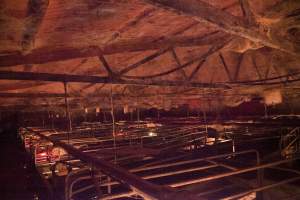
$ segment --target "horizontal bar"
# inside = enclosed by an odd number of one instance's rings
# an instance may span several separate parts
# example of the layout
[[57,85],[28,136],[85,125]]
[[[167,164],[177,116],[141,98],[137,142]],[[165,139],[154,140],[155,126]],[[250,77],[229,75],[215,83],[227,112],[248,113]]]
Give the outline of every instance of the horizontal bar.
[[218,179],[226,177],[240,174],[256,170],[270,167],[286,163],[297,160],[300,158],[298,157],[296,158],[289,159],[287,160],[282,160],[275,162],[264,164],[256,166],[243,169],[231,172],[215,175],[199,179],[185,181],[183,182],[182,182],[175,183],[169,186],[173,187],[179,187],[187,185],[195,184]]
[[38,81],[61,82],[67,82],[90,83],[97,83],[114,84],[135,85],[158,86],[181,86],[185,84],[186,87],[205,88],[218,88],[229,89],[230,87],[226,85],[222,84],[201,83],[197,82],[191,82],[187,84],[183,81],[155,81],[150,79],[141,81],[135,80],[131,80],[115,79],[110,77],[96,76],[75,75],[65,74],[40,73],[25,72],[0,71],[0,80],[23,80]]
[[41,64],[51,62],[79,58],[83,58],[94,57],[102,55],[107,55],[119,53],[123,53],[139,51],[143,51],[160,49],[170,47],[178,47],[195,46],[210,45],[214,42],[218,40],[222,40],[229,36],[225,33],[218,33],[216,34],[207,35],[185,36],[176,36],[164,38],[159,40],[153,37],[142,37],[130,40],[125,40],[106,45],[105,47],[94,46],[80,47],[76,47],[63,48],[59,49],[55,47],[48,46],[44,48],[34,49],[28,54],[24,55],[20,52],[2,53],[0,56],[0,67],[4,67],[20,65],[29,64]]

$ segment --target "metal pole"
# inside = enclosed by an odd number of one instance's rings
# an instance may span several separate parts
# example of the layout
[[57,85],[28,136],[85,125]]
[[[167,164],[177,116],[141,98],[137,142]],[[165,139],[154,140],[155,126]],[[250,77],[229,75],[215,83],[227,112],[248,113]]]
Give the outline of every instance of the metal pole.
[[51,128],[54,129],[54,113],[52,113],[51,115],[50,113],[51,121]]
[[114,153],[114,163],[116,164],[117,159],[116,146],[116,140],[115,125],[114,107],[113,102],[113,89],[111,85],[110,98],[111,109],[112,125],[112,131],[113,137]]
[[72,130],[72,124],[70,112],[69,108],[68,99],[67,83],[65,82],[64,81],[64,85],[65,99],[65,108],[66,116],[68,120],[68,131],[67,135],[68,139],[68,143],[69,143],[70,137],[70,133]]

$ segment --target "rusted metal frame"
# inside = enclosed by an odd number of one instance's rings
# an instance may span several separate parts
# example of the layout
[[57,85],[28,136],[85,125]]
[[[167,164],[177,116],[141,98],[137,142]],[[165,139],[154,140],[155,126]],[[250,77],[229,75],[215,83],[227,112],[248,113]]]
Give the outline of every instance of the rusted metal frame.
[[[181,135],[175,138],[173,138],[173,137],[169,140],[164,141],[157,144],[156,143],[154,144],[156,147],[161,146],[165,146],[170,144],[175,143],[179,141],[183,142],[184,139],[190,140],[194,140],[195,139],[190,139],[191,136],[196,136],[198,135],[203,136],[203,133],[199,132],[201,133],[190,133]],[[165,148],[166,149],[170,148],[168,146],[163,148],[162,147],[162,152]],[[148,145],[149,147],[149,144]]]
[[251,10],[249,3],[249,1],[247,0],[239,0],[239,1],[243,15],[246,20],[246,22],[249,26],[253,26],[256,25],[256,20],[254,15],[252,11]]
[[215,35],[208,38],[201,38],[201,36],[175,36],[158,40],[157,38],[145,37],[137,38],[132,40],[124,41],[119,41],[119,42],[110,44],[104,47],[93,46],[76,48],[74,47],[70,47],[62,49],[58,49],[57,47],[50,47],[38,49],[34,49],[28,54],[24,55],[19,52],[4,53],[0,57],[0,67],[4,67],[20,65],[25,64],[41,64],[50,62],[55,61],[59,61],[78,58],[85,58],[97,56],[102,55],[109,55],[117,53],[131,52],[151,50],[155,50],[165,48],[172,46],[190,46],[209,45],[213,41],[223,35],[224,37],[224,32],[219,34]]
[[[169,172],[159,173],[149,175],[141,176],[144,180],[148,180],[160,178],[176,175],[192,172],[198,172],[200,171],[209,169],[218,167],[220,165],[216,164],[211,164],[209,165],[198,167],[187,168],[185,169],[174,171]],[[101,184],[101,186],[110,186],[119,184],[119,183],[115,181],[113,182],[109,182]]]
[[233,80],[230,73],[229,69],[224,57],[223,56],[221,52],[219,53],[219,57],[222,63],[228,77],[228,79],[231,83]]
[[[136,63],[131,65],[124,69],[119,72],[120,75],[123,75],[134,69],[138,68],[139,66],[148,62],[162,55],[168,51],[170,50],[172,51],[172,55],[174,56],[173,51],[174,53],[174,46],[173,48],[171,44],[169,47],[163,48],[160,50],[144,58]],[[174,33],[173,35],[177,35],[182,33],[193,26],[195,25],[193,23],[192,25],[185,28]],[[217,35],[215,34],[220,32],[216,31],[215,32],[207,34],[201,37],[202,39],[207,38],[210,36]],[[176,54],[175,53],[176,58],[174,57],[179,67],[181,66],[181,65]],[[183,69],[180,70],[183,71]],[[156,42],[155,40],[154,42]]]
[[[181,63],[176,53],[176,50],[173,48],[171,48],[171,54],[178,66],[178,67],[181,66]],[[187,76],[184,70],[185,69],[180,69],[180,74],[183,76],[184,80],[187,80]]]
[[[146,180],[168,176],[176,175],[184,173],[197,171],[204,170],[220,166],[227,168],[234,171],[238,170],[239,169],[220,163],[216,162],[210,159],[202,159],[204,160],[199,160],[201,161],[205,161],[213,164],[205,166],[198,167],[194,167],[182,170],[175,171],[155,174],[143,176],[141,177]],[[177,164],[177,165],[168,164],[160,165],[163,167],[173,167],[175,166],[193,163],[196,162],[192,160],[190,161],[182,161]],[[105,183],[100,186],[105,186],[118,184],[118,182],[108,182],[110,183]],[[130,172],[138,172],[145,171],[145,168],[144,170],[130,170]],[[160,168],[159,166],[155,166],[157,167],[151,169],[155,169]],[[147,169],[146,170],[147,171],[148,171],[152,168],[151,167]],[[198,162],[200,162],[199,161],[195,161]],[[245,152],[248,153],[250,152]]]
[[[65,183],[65,200],[70,200],[76,194],[80,192],[75,191],[74,193],[73,189],[74,185],[78,182],[82,180],[87,180],[92,178],[91,176],[86,177],[88,176],[83,177],[75,178],[75,180],[71,180],[73,176],[80,176],[81,173],[84,173],[91,170],[90,167],[86,167],[75,171],[72,171],[67,175]],[[97,176],[93,178],[101,178],[103,176]],[[92,186],[95,187],[95,185]]]
[[[300,74],[299,70],[298,72],[296,72],[292,74],[283,75],[269,78],[263,78],[259,80],[247,81],[238,81],[230,82],[230,84],[268,84],[268,80],[269,81],[280,79],[284,79],[288,81],[286,82],[292,82],[300,80],[298,79],[291,79],[293,80],[288,79],[288,77],[293,76],[299,75]],[[284,81],[279,81],[281,82],[277,82],[277,83],[281,83]],[[268,74],[267,72],[266,74]],[[222,83],[221,81],[220,83]],[[272,83],[271,81],[270,83]]]
[[253,66],[255,69],[258,76],[260,80],[263,78],[259,70],[259,68],[256,61],[255,57],[252,53],[251,55],[251,58]]
[[[39,81],[62,82],[70,82],[93,83],[102,83],[122,85],[134,85],[157,86],[179,86],[184,83],[181,81],[165,81],[145,80],[141,81],[133,80],[118,80],[120,79],[115,80],[108,77],[93,76],[75,75],[44,73],[20,72],[1,71],[0,74],[0,80],[32,80]],[[203,87],[226,88],[231,88],[226,85],[222,84],[214,84],[206,83],[190,82],[189,87],[201,88]]]
[[[185,133],[187,134],[180,133],[176,133],[171,135],[167,136],[170,137],[172,137],[169,139],[173,139],[177,135],[181,137],[188,137],[190,135],[195,135],[195,133]],[[150,146],[157,145],[158,142],[160,142],[160,138],[165,138],[166,136],[162,136],[160,137],[155,137],[156,140],[149,143],[146,143],[146,145],[152,147]],[[141,138],[141,137],[137,135],[137,136],[133,137],[135,138],[129,137],[131,138],[125,138],[128,140],[140,140]],[[92,150],[86,150],[82,151],[87,153],[90,152],[94,152],[99,151],[98,149],[94,149]],[[113,139],[109,138],[111,139],[105,139],[105,141],[112,141]],[[111,146],[107,146],[104,148],[108,149],[106,148],[112,148]],[[100,143],[104,141],[104,140],[99,139],[101,140],[99,140]],[[142,136],[142,138],[146,137],[150,137],[148,136]],[[90,141],[93,143],[95,143],[95,141]],[[200,132],[198,133],[196,134],[198,134],[202,133]],[[103,148],[101,144],[101,149]],[[75,144],[75,143],[72,142],[72,144]],[[177,141],[179,139],[174,140]],[[82,143],[80,142],[78,143],[77,144]],[[167,140],[170,141],[172,140]],[[166,143],[161,143],[164,144]],[[121,146],[120,147],[121,149]]]
[[133,64],[124,69],[119,72],[120,76],[121,76],[127,73],[132,70],[137,68],[142,65],[156,58],[170,50],[169,46],[168,48],[165,48],[158,51],[144,58],[136,63]]
[[93,182],[94,185],[96,190],[97,198],[100,199],[102,198],[103,194],[100,186],[101,184],[101,178],[102,176],[100,170],[97,169],[93,166],[92,165],[91,171],[91,175]]
[[261,33],[258,26],[252,26],[250,29],[245,20],[226,12],[221,9],[217,8],[206,2],[199,0],[144,0],[144,1],[154,5],[161,8],[185,14],[192,17],[196,20],[203,23],[208,24],[230,34],[248,39],[256,43],[259,43],[272,48],[278,49],[285,52],[289,53],[293,55],[297,55],[297,51],[292,43],[276,35],[275,38],[281,38],[274,40],[270,39],[267,35]]
[[[180,138],[184,138],[189,137],[195,135],[200,135],[202,136],[204,132],[200,132],[196,133],[179,133],[178,135],[178,133],[168,136],[163,136],[159,138],[156,139],[158,140],[145,144],[147,147],[151,147],[156,146],[156,148],[160,146],[164,146],[168,144],[168,143],[172,143],[177,142]],[[164,141],[162,142],[161,142],[160,138],[161,140],[163,137]]]
[[217,165],[228,169],[234,171],[239,170],[235,167],[233,167],[223,163],[211,160],[205,160],[208,162],[212,164],[216,164]]
[[103,173],[112,178],[122,183],[130,185],[130,189],[131,188],[140,195],[147,199],[155,199],[166,200],[179,199],[185,196],[187,200],[200,199],[188,193],[184,192],[175,191],[167,187],[162,187],[145,181],[133,174],[128,173],[126,170],[96,157],[86,154],[75,148],[65,143],[59,141],[53,140],[48,137],[41,134],[39,132],[32,129],[27,129],[34,133],[42,138],[51,142],[55,145],[59,146],[63,148],[72,155],[87,163],[91,163],[100,169]]
[[72,171],[69,173],[68,174],[65,179],[65,200],[69,200],[71,195],[70,194],[70,189],[71,177],[79,174],[89,169],[87,166],[86,168],[82,168],[78,170],[74,171]]
[[207,55],[205,59],[201,60],[199,63],[190,75],[188,79],[188,81],[191,81],[200,69],[205,62],[207,58],[208,57],[217,51],[218,51],[224,47],[227,43],[225,40],[225,43],[224,43],[219,46],[219,44],[218,44],[215,46],[211,47],[211,49],[205,54]]
[[[83,187],[80,188],[73,191],[74,185],[81,181],[88,180],[95,178],[98,179],[103,177],[101,176],[97,176],[93,177],[89,176],[83,176],[76,179],[76,180],[71,183],[69,187],[71,188],[68,190],[72,192],[69,193],[68,200],[74,199],[73,198],[73,196],[80,193],[92,188],[96,188],[96,184],[98,184],[98,187],[100,187],[102,185],[98,183],[95,183],[94,184]],[[99,198],[97,199],[101,199],[103,198]],[[101,188],[99,188],[97,188],[99,189]]]
[[[280,78],[280,79],[282,83],[282,87],[286,86],[285,85],[285,80],[289,80],[290,77],[292,77],[290,73],[288,73],[288,75],[284,78]],[[274,65],[273,68],[275,71],[278,77],[282,77],[277,67],[277,66]]]
[[[172,49],[173,48],[172,46],[174,45],[169,45],[168,47],[162,48],[154,53],[148,56],[136,63],[131,65],[125,69],[124,69],[119,72],[121,76],[122,75],[123,75],[145,63],[150,61]],[[175,32],[171,34],[171,36],[175,36],[183,33],[184,32],[197,24],[198,24],[198,22],[196,23],[193,22],[187,26],[175,31]],[[152,42],[155,43],[165,38],[160,38],[155,40]]]
[[[261,159],[260,158],[259,153],[257,150],[246,150],[244,151],[243,151],[232,153],[223,154],[214,156],[210,156],[202,158],[194,159],[189,161],[185,161],[175,162],[174,164],[176,167],[175,163],[178,163],[178,165],[184,164],[188,164],[194,162],[198,162],[202,161],[218,159],[218,158],[222,158],[230,156],[246,154],[251,153],[255,153],[257,160]],[[134,172],[138,172],[139,171],[155,169],[162,168],[170,166],[174,166],[173,165],[172,163],[162,164],[159,163],[171,162],[173,160],[175,160],[189,156],[191,154],[185,154],[183,155],[182,155],[166,159],[158,161],[159,162],[150,163],[138,168],[134,169]]]
[[300,158],[296,157],[295,158],[273,162],[272,163],[262,164],[257,166],[246,168],[231,172],[225,173],[220,174],[206,177],[205,178],[197,179],[176,183],[169,185],[172,187],[179,187],[192,184],[201,183],[208,181],[215,180],[231,176],[249,172],[256,170],[258,170],[275,166],[282,164],[283,164],[294,161],[299,159]]
[[191,81],[200,69],[203,65],[205,63],[206,59],[202,59],[204,60],[201,60],[194,70],[192,72],[188,78],[188,81]]
[[113,79],[113,77],[114,79],[116,75],[112,70],[108,63],[103,55],[99,55],[98,57],[104,67],[108,73],[108,76]]
[[243,59],[244,57],[244,53],[243,53],[239,55],[237,65],[236,64],[235,72],[233,77],[233,81],[237,81],[238,79],[239,74],[241,66],[242,66]]
[[[178,67],[176,67],[172,69],[168,70],[164,72],[152,75],[144,76],[124,76],[125,78],[132,79],[149,79],[158,77],[167,75],[177,71],[185,68],[188,67],[194,63],[198,61],[200,61],[204,60],[209,56],[220,49],[220,47],[216,49],[208,52],[203,55],[199,56],[201,57],[193,58],[193,59]],[[231,38],[223,38],[222,42],[227,42],[227,44],[230,40],[231,42]],[[214,41],[216,42],[212,44],[217,46],[219,46],[218,45],[220,41]],[[189,85],[191,83],[190,81]]]
[[110,43],[117,39],[121,34],[127,31],[132,27],[136,25],[142,20],[148,16],[155,11],[156,11],[156,8],[154,7],[147,7],[139,13],[134,17],[128,21],[123,25],[116,31],[112,34],[110,39],[109,39],[104,43]]

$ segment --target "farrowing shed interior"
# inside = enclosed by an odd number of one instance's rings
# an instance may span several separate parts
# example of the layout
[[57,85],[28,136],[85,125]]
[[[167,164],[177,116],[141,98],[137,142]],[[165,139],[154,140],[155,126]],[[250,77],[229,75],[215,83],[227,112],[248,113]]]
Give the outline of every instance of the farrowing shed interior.
[[[3,174],[7,173],[12,175],[2,177],[8,184],[3,197],[9,199],[120,199],[300,199],[299,183],[300,119],[300,1],[295,0],[0,0],[0,108],[2,152],[13,152],[9,161],[4,164]],[[34,180],[40,180],[37,185],[29,182],[22,184],[34,189],[21,191],[14,180],[13,168],[21,177],[30,176]],[[20,170],[19,161],[32,171]]]

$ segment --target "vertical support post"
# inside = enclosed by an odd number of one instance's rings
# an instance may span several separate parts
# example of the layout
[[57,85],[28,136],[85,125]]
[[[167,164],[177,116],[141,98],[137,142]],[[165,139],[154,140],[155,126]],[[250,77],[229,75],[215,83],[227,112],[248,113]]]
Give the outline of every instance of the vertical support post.
[[112,130],[114,146],[114,159],[115,165],[117,160],[116,144],[116,140],[115,125],[115,118],[114,111],[113,96],[113,89],[111,85],[110,98],[111,109],[112,125]]
[[[232,138],[232,153],[235,153],[236,152],[235,143],[235,137],[233,133]],[[234,155],[233,156],[234,158]]]
[[72,125],[71,116],[69,108],[68,99],[68,95],[67,84],[68,83],[64,82],[64,86],[65,98],[65,109],[66,115],[68,122],[68,141],[69,143],[70,136],[69,134],[72,130]]
[[101,175],[102,175],[100,171],[92,164],[91,171],[91,175],[93,182],[95,186],[97,197],[97,199],[101,199],[103,194],[102,193],[101,186],[100,188],[101,184]]
[[207,142],[208,132],[208,126],[207,125],[206,112],[204,108],[202,112],[203,112],[203,118],[205,126],[205,132],[206,132],[204,144],[205,146]]
[[54,113],[52,113],[51,115],[50,113],[51,121],[51,128],[54,129]]
[[[113,89],[111,85],[110,98],[111,109],[112,125],[112,131],[113,137],[114,153],[114,162],[116,165],[117,159],[116,145],[116,141],[115,124],[114,107],[113,100]],[[111,185],[108,185],[108,194],[111,194]],[[108,182],[111,182],[111,178],[109,176],[108,178]]]
[[[264,169],[262,168],[263,169],[258,169],[257,172],[257,183],[258,187],[261,187],[263,185]],[[256,192],[256,198],[257,200],[261,200],[265,199],[263,197],[263,191],[258,191],[260,192]],[[257,165],[260,165],[261,164],[259,156],[258,155],[257,161]]]
[[268,117],[268,113],[267,106],[264,102],[264,106],[265,116],[266,119]]

